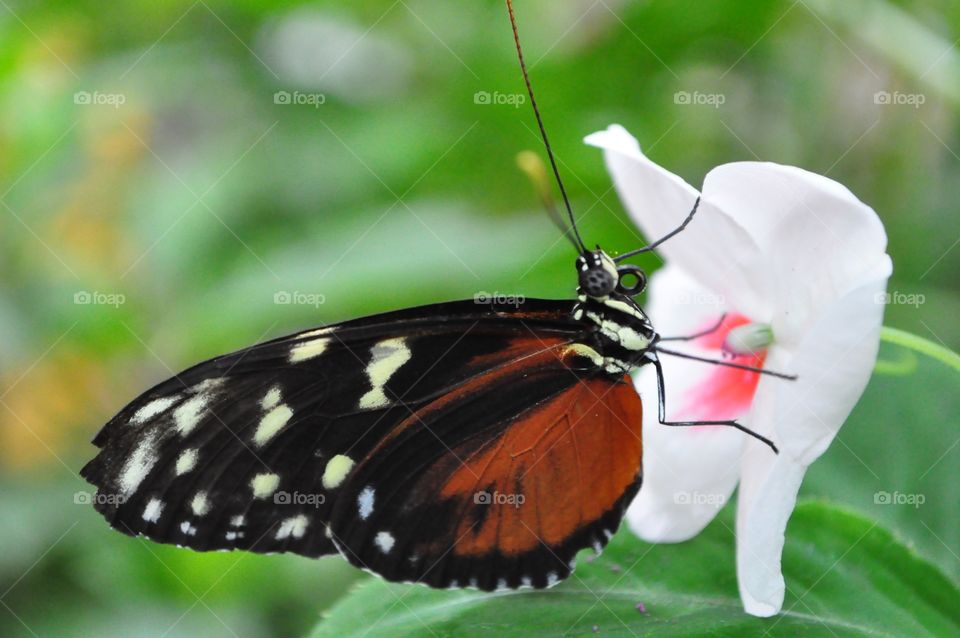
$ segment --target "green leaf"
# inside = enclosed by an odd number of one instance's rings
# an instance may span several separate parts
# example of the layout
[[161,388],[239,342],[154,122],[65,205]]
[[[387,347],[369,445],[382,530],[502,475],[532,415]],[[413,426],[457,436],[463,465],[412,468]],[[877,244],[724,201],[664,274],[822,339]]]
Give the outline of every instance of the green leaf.
[[826,499],[852,508],[891,529],[958,583],[960,579],[960,520],[957,515],[956,477],[960,471],[960,436],[956,416],[960,411],[960,357],[938,345],[901,331],[885,328],[876,371],[860,401],[829,449],[808,471],[799,495],[806,498]]
[[431,590],[421,586],[389,584],[379,579],[369,580],[332,608],[313,634],[315,638],[330,636],[485,636],[575,635],[694,636],[937,636],[960,635],[960,592],[942,573],[914,553],[878,524],[844,510],[818,502],[807,502],[797,507],[788,529],[782,565],[788,589],[783,614],[766,620],[744,614],[737,591],[730,507],[693,541],[675,545],[649,545],[622,529],[602,556],[588,563],[582,553],[579,567],[568,581],[549,591],[524,591],[498,594]]

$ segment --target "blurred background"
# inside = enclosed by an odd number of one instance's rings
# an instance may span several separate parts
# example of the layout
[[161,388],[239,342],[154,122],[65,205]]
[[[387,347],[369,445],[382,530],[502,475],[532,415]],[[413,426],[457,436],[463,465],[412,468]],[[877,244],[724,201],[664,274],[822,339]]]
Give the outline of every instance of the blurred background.
[[[302,328],[410,305],[491,293],[552,297],[572,295],[572,252],[541,211],[531,185],[515,164],[518,151],[541,150],[518,70],[505,8],[499,0],[446,3],[419,0],[328,2],[193,0],[47,3],[0,0],[0,544],[0,635],[284,636],[305,634],[360,575],[339,560],[195,553],[132,539],[110,531],[89,505],[89,488],[76,472],[95,451],[88,441],[102,424],[143,389],[198,360]],[[515,0],[532,77],[586,242],[622,252],[643,242],[623,212],[596,150],[582,145],[582,136],[618,121],[636,135],[650,156],[696,185],[717,163],[757,159],[798,165],[841,181],[876,209],[887,226],[895,269],[886,323],[956,349],[960,346],[960,223],[956,193],[960,192],[960,4],[950,0],[742,1]],[[927,526],[941,542],[930,551],[955,579],[960,573],[958,530],[953,516]],[[929,453],[947,457],[937,471],[956,470],[956,451],[946,445]]]

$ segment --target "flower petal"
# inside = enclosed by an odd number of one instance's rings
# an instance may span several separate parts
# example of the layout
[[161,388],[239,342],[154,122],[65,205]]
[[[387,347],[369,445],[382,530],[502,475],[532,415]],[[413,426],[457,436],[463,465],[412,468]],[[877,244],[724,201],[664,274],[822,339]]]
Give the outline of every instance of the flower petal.
[[[754,274],[748,267],[759,255],[759,249],[747,232],[705,197],[694,219],[679,236],[667,241],[658,249],[668,261],[683,268],[710,290],[729,297],[736,306],[755,314],[763,314],[764,298],[754,294]],[[586,143],[603,149],[607,166],[624,206],[650,242],[655,241],[679,226],[691,211],[699,192],[678,176],[650,161],[642,152],[636,139],[619,125],[612,125],[607,130],[594,133],[585,139]]]
[[[885,256],[864,283],[827,307],[806,331],[801,341],[793,350],[795,354],[783,369],[799,376],[793,383],[767,377],[762,380],[755,401],[755,409],[766,409],[760,401],[770,401],[776,409],[775,431],[771,434],[783,443],[783,449],[808,465],[823,453],[863,392],[875,366],[884,309],[883,296],[892,267],[889,257]],[[767,368],[776,369],[772,361]]]
[[884,256],[887,240],[882,224],[874,211],[858,199],[845,187],[829,178],[794,167],[764,162],[738,162],[719,166],[710,172],[704,180],[703,196],[738,222],[761,248],[764,278],[758,280],[762,288],[758,294],[773,301],[777,316],[771,318],[779,341],[795,342],[813,319],[812,313],[851,290]]
[[[693,537],[705,527],[728,500],[737,483],[744,434],[724,427],[668,427],[658,423],[656,374],[652,366],[646,366],[638,376],[636,385],[645,401],[644,420],[644,467],[643,486],[627,513],[627,521],[633,533],[650,542],[679,542]],[[650,282],[650,303],[646,309],[654,324],[673,335],[693,334],[716,320],[724,311],[722,298],[701,288],[679,268],[668,265],[652,275]],[[666,385],[668,419],[684,418],[685,397],[715,369],[711,365],[663,356],[662,360]]]
[[761,380],[747,424],[760,433],[773,437],[780,447],[780,454],[775,456],[761,444],[750,440],[743,458],[737,520],[737,556],[739,584],[745,610],[754,615],[767,616],[777,613],[783,605],[784,587],[780,566],[786,524],[795,505],[797,493],[807,467],[825,451],[866,387],[876,361],[883,309],[877,298],[885,289],[891,266],[888,258],[875,268],[870,279],[827,308],[795,348],[772,347],[766,367],[799,374],[798,380],[790,382],[768,377]]

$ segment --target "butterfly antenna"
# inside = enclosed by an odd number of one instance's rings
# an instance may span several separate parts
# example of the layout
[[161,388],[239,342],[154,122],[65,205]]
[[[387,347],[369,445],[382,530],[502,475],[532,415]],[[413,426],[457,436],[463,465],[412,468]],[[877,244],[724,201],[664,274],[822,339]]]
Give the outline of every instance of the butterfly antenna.
[[573,234],[580,251],[585,253],[587,250],[580,236],[567,194],[559,172],[558,168],[539,109],[529,77],[524,58],[515,15],[512,0],[506,0],[520,66],[531,103],[551,166],[563,199]]
[[551,189],[546,167],[539,155],[528,149],[517,154],[517,165],[528,177],[541,201],[548,216],[564,238],[570,241],[576,250],[580,249],[569,225],[557,209]]

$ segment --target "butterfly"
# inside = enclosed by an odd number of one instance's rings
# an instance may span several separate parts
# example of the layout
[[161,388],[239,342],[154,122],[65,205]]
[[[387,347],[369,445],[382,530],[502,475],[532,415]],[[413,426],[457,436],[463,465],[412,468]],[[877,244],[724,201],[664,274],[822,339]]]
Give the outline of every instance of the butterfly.
[[[584,247],[565,196],[570,225],[565,231],[577,248],[577,300],[458,301],[402,310],[295,333],[199,363],[143,393],[107,423],[92,442],[101,449],[80,473],[98,489],[95,507],[119,532],[199,550],[245,550],[264,553],[290,552],[309,557],[340,554],[353,564],[395,581],[411,581],[441,588],[473,587],[486,590],[552,586],[571,574],[577,552],[588,547],[599,553],[614,534],[642,482],[642,403],[630,377],[638,367],[654,365],[659,381],[658,417],[666,425],[723,425],[736,427],[776,449],[773,443],[734,421],[667,422],[660,354],[688,355],[668,350],[634,297],[643,291],[647,277],[640,267],[617,263],[652,249],[681,231],[695,217],[696,205],[679,228],[648,246],[615,257]],[[534,109],[552,165],[557,169],[538,109]],[[717,360],[760,373],[776,373]]]

